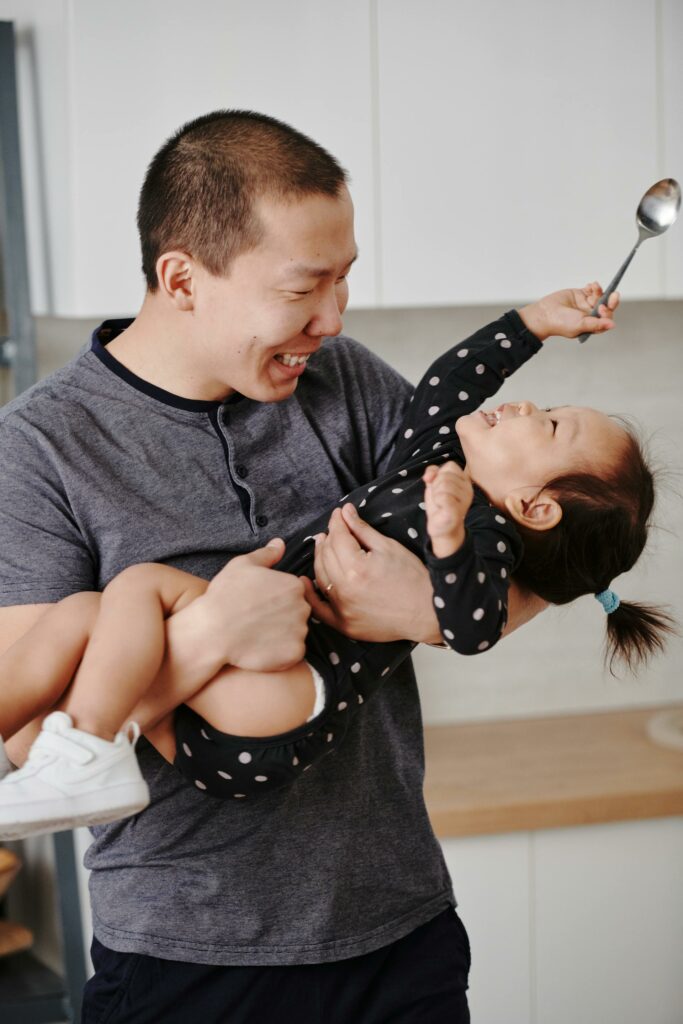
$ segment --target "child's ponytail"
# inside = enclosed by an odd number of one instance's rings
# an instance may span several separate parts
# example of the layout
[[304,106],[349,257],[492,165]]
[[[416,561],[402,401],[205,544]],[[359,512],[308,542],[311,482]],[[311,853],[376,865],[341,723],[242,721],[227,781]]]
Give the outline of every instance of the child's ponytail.
[[646,662],[649,656],[663,649],[666,637],[676,632],[674,620],[658,606],[619,600],[615,608],[607,614],[607,630],[605,662],[611,673],[615,662],[622,662],[633,674],[639,666]]
[[552,604],[563,605],[584,594],[594,594],[607,613],[606,664],[611,672],[615,663],[621,662],[632,672],[642,666],[650,655],[662,649],[667,636],[676,632],[674,620],[660,607],[633,602],[621,602],[608,583],[633,567],[645,547],[654,500],[654,478],[637,440],[627,429],[622,457],[611,473],[600,476],[587,472],[564,474],[548,482],[544,487],[556,497],[562,508],[562,517],[556,526],[546,531],[532,530],[525,526],[518,527],[524,544],[523,558],[514,575],[518,582]]

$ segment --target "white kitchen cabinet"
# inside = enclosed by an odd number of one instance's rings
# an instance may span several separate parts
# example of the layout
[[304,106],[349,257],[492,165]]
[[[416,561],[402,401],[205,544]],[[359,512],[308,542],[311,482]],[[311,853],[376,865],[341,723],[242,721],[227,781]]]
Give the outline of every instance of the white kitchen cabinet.
[[[681,44],[683,21],[680,0],[578,0],[560,23],[554,5],[535,0],[512,4],[504,0],[350,0],[341,7],[331,0],[200,0],[189,13],[180,0],[0,0],[0,17],[16,21],[29,250],[34,311],[66,316],[93,316],[134,312],[143,295],[135,221],[138,191],[148,162],[165,138],[186,120],[222,106],[263,110],[294,124],[329,148],[351,172],[361,258],[352,273],[352,303],[358,306],[412,306],[517,302],[571,282],[610,278],[635,241],[634,210],[643,190],[663,175],[683,176]],[[645,245],[626,278],[624,290],[628,298],[683,296],[683,231],[678,227],[668,238]]]
[[[663,0],[658,10],[662,12],[659,27],[661,51],[661,62],[658,68],[658,87],[661,99],[661,161],[665,176],[675,177],[683,186],[683,62],[680,57],[683,44],[683,3],[679,0]],[[663,247],[662,253],[665,294],[668,298],[683,298],[683,228],[680,223],[662,239]]]
[[473,954],[468,997],[472,1019],[477,1024],[531,1024],[531,1013],[529,980],[531,971],[529,938],[530,922],[529,832],[504,835],[480,836],[441,840],[444,854],[453,881],[459,912],[468,933]]
[[[630,0],[619,4],[602,0],[579,0],[563,13],[543,0],[512,4],[502,0],[424,0],[421,4],[378,0],[379,133],[382,243],[382,298],[385,305],[438,305],[513,301],[595,278],[607,283],[636,240],[635,207],[645,189],[664,174],[659,164],[660,106],[657,90],[657,0]],[[648,242],[631,269],[623,289],[630,298],[663,295],[662,250]],[[669,130],[680,133],[680,116]],[[671,61],[681,48],[671,43]]]
[[[48,73],[60,85],[59,136],[45,154],[45,175],[61,169],[59,203],[67,213],[58,238],[49,239],[53,264],[60,264],[60,283],[49,306],[45,287],[34,299],[35,310],[78,316],[135,312],[144,294],[135,221],[138,192],[149,161],[165,139],[186,120],[221,107],[241,107],[265,112],[289,122],[329,149],[351,173],[357,216],[357,234],[362,258],[352,272],[355,301],[365,306],[375,304],[373,160],[369,0],[349,0],[341,10],[330,0],[299,0],[291,5],[272,0],[202,0],[189,11],[181,0],[127,0],[73,0],[58,6],[63,21],[53,29],[56,65]],[[35,19],[22,12],[23,0],[0,0],[0,10],[5,18],[16,17],[21,28],[19,61],[26,67],[31,61],[30,42]],[[25,95],[22,110],[25,148],[32,149],[36,127],[36,109],[31,96]],[[40,279],[40,239],[33,232],[32,275]],[[50,2],[37,5],[45,22]],[[40,198],[33,189],[26,198],[35,206]],[[34,86],[28,73],[23,76],[29,90]]]
[[612,1021],[627,1024],[682,1024],[683,1008],[683,818],[612,824],[537,833],[534,843],[534,926],[536,957],[537,1021],[555,1024],[604,1024]]
[[590,1024],[682,1024],[683,1009],[683,819],[676,817],[523,833],[441,840],[463,919],[470,934],[473,956],[470,997],[473,1020],[480,1024]]

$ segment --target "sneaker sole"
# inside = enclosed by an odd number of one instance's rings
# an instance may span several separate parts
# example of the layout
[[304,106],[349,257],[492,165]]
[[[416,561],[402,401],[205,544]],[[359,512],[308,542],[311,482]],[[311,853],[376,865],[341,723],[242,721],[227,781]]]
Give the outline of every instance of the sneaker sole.
[[99,807],[85,808],[76,812],[63,811],[58,815],[54,813],[54,800],[32,810],[31,820],[19,821],[14,814],[12,821],[5,824],[0,820],[0,841],[25,838],[29,836],[68,830],[78,827],[109,823],[119,819],[129,817],[145,809],[150,803],[148,788],[144,784],[144,789],[137,785],[132,793],[130,787],[126,787],[126,793],[121,795],[119,802],[113,801],[103,808],[100,801]]

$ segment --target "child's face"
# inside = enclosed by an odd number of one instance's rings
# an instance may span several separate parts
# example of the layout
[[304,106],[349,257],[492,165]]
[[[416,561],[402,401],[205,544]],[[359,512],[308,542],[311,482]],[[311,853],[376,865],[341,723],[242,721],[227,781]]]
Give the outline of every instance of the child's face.
[[584,407],[563,406],[543,411],[527,400],[517,403],[506,403],[491,411],[479,410],[457,420],[456,427],[472,478],[486,493],[493,504],[502,507],[508,497],[527,489],[541,489],[554,477],[574,471],[588,471],[599,475],[614,466],[624,446],[626,435],[624,429],[603,413]]

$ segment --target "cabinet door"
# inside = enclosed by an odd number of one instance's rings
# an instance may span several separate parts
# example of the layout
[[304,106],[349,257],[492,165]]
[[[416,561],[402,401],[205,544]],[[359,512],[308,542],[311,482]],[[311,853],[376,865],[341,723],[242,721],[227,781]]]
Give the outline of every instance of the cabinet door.
[[535,835],[535,904],[536,1021],[557,1024],[603,1024],[617,1021],[622,1024],[681,1024],[683,1014],[683,818],[674,818],[541,832]]
[[453,883],[459,913],[469,934],[472,953],[469,998],[472,1020],[487,1024],[526,1024],[530,1021],[529,984],[530,963],[529,958],[529,834],[520,834],[446,839],[441,842]]
[[[663,127],[661,176],[674,177],[683,185],[683,62],[681,58],[681,48],[683,44],[683,5],[680,0],[663,0],[661,7],[660,37],[661,43],[661,63],[658,70],[661,112]],[[666,298],[683,298],[683,211],[678,224],[663,239],[663,263]]]
[[294,5],[271,0],[202,0],[190,10],[182,0],[120,0],[115,4],[89,0],[74,0],[70,5],[70,68],[72,76],[70,120],[72,163],[71,215],[74,234],[75,265],[70,299],[65,299],[61,312],[82,315],[135,311],[144,295],[135,224],[137,197],[146,166],[163,141],[185,121],[218,108],[237,107],[262,111],[289,122],[329,149],[350,172],[357,212],[357,234],[362,257],[352,276],[352,292],[358,305],[374,303],[374,252],[370,70],[370,23],[367,0],[348,0],[341,11],[331,0],[300,0]]
[[[562,12],[544,0],[510,3],[505,0],[426,0],[419,4],[378,0],[382,297],[386,305],[513,302],[596,277],[606,284],[636,241],[635,208],[644,190],[659,177],[656,73],[656,0],[628,0],[624,3],[578,0]],[[662,294],[661,243],[647,242],[624,281],[624,294],[631,299]]]

